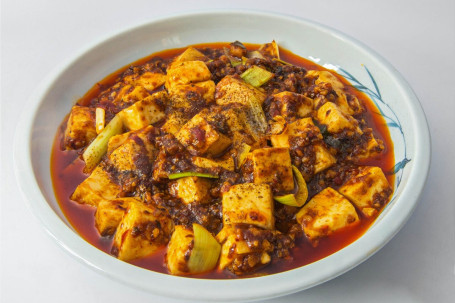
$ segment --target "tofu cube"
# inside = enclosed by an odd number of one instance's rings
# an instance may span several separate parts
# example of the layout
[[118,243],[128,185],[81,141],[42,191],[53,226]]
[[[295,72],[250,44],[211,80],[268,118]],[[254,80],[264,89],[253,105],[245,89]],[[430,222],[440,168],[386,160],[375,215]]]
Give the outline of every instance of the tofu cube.
[[290,140],[296,137],[299,137],[310,142],[311,139],[322,139],[323,138],[318,127],[314,125],[312,118],[302,118],[291,123],[286,126],[285,130],[281,134],[277,135],[272,135],[270,139],[274,147],[290,147]]
[[146,89],[144,87],[140,86],[125,85],[125,86],[120,89],[118,93],[112,101],[113,104],[120,107],[126,107],[135,103],[140,100],[144,99],[150,95]]
[[168,213],[163,210],[151,206],[147,206],[139,200],[130,202],[122,219],[117,229],[114,239],[112,252],[119,260],[128,261],[147,256],[151,254],[166,245],[174,228],[172,219]]
[[211,202],[209,191],[211,186],[211,182],[207,178],[197,177],[192,177],[186,177],[178,179],[170,184],[169,190],[172,195],[181,199],[183,203],[188,204],[193,203],[197,203],[201,204]]
[[175,136],[176,136],[179,131],[188,120],[179,112],[172,112],[168,117],[168,118],[161,128],[162,130]]
[[114,183],[110,178],[107,172],[105,172],[102,166],[98,165],[92,172],[90,176],[83,181],[83,182],[79,184],[74,192],[71,196],[71,200],[75,201],[81,204],[86,204],[94,206],[98,206],[101,201],[115,199],[121,190],[120,186]]
[[95,125],[95,109],[76,105],[71,108],[71,110],[64,136],[64,145],[67,150],[72,149],[77,149],[82,148],[88,145],[97,135]]
[[252,152],[253,174],[253,179],[255,184],[269,184],[275,192],[279,192],[290,191],[294,189],[294,182],[290,156],[288,148],[264,148],[260,149],[257,149]]
[[164,109],[167,102],[167,94],[164,90],[147,97],[142,100],[135,103],[127,108],[123,109],[120,113],[123,123],[126,128],[130,130],[137,130],[160,121],[165,118],[165,114]]
[[333,89],[336,90],[343,90],[344,86],[342,82],[334,75],[330,72],[329,71],[325,71],[309,70],[307,73],[305,77],[308,78],[315,78],[315,84],[326,83],[330,83]]
[[273,213],[274,206],[271,188],[268,184],[263,184],[245,183],[231,186],[229,191],[224,193],[222,198],[223,224],[241,224],[239,223],[252,224],[267,229],[274,229],[275,221]]
[[173,64],[171,69],[168,69],[166,81],[165,86],[168,91],[172,91],[175,86],[188,84],[206,81],[211,79],[211,74],[205,63],[201,61],[185,61],[177,64]]
[[359,161],[363,160],[370,159],[380,154],[384,149],[384,145],[382,140],[377,139],[374,137],[372,132],[369,133],[365,132],[364,135],[367,136],[367,140],[368,140],[365,145],[361,150],[360,148],[358,153],[353,156],[354,160]]
[[175,109],[178,108],[189,108],[195,106],[199,106],[203,104],[207,105],[214,102],[215,88],[215,83],[211,80],[201,82],[182,85],[177,85],[172,87],[169,91],[170,98],[171,102],[171,107]]
[[316,194],[305,206],[304,205],[296,215],[297,222],[302,225],[304,233],[313,246],[317,246],[320,238],[325,237],[340,229],[359,223],[359,218],[353,205],[342,195],[335,190],[329,187]]
[[314,168],[314,173],[316,174],[330,167],[336,163],[336,159],[323,144],[314,144],[315,159]]
[[368,217],[375,215],[385,203],[387,203],[392,191],[387,179],[382,171],[380,167],[364,166],[359,168],[359,172],[346,181],[338,191],[347,198],[360,210]]
[[127,76],[123,79],[124,82],[131,85],[137,86],[141,86],[150,92],[160,87],[164,84],[166,79],[166,75],[161,73],[147,72],[144,73],[140,75],[136,74],[135,74]]
[[306,77],[316,78],[315,83],[317,85],[321,85],[325,83],[330,83],[332,88],[338,96],[335,103],[339,108],[342,112],[348,115],[353,115],[361,113],[363,110],[363,108],[359,101],[356,97],[351,95],[347,95],[344,91],[344,84],[334,75],[328,71],[318,71],[312,70],[308,71]]
[[95,213],[95,226],[101,236],[110,236],[114,234],[127,208],[130,201],[136,198],[119,198],[112,200],[102,200],[98,205],[97,209]]
[[[222,244],[218,267],[221,270],[227,268],[237,274],[242,274],[250,272],[271,262],[270,254],[274,248],[272,244],[264,237],[265,233],[270,235],[270,231],[257,228],[243,228],[233,225],[225,225],[215,238]],[[244,232],[248,233],[250,241],[250,245],[245,241],[243,236]],[[237,258],[238,262],[236,263],[245,264],[242,266],[231,266]],[[244,258],[248,258],[248,262],[242,262]],[[257,238],[256,242],[253,238]]]
[[177,140],[188,149],[188,151],[194,155],[203,155],[208,154],[213,156],[221,153],[231,144],[231,140],[226,136],[216,130],[213,126],[208,123],[206,119],[209,110],[203,110],[195,116],[182,127],[176,136]]
[[332,134],[336,134],[345,131],[348,136],[351,136],[355,134],[362,134],[362,132],[358,126],[358,122],[353,118],[349,115],[343,113],[337,105],[331,102],[327,102],[317,110],[317,119],[319,123],[324,125],[327,127],[327,131]]
[[285,117],[292,116],[296,116],[302,118],[309,116],[313,110],[313,100],[303,95],[287,91],[286,91],[273,95],[273,102],[277,102],[277,105],[280,111],[281,116]]
[[265,101],[266,95],[258,89],[247,83],[240,78],[235,77],[231,76],[225,76],[216,86],[215,97],[217,105],[225,105],[235,103],[243,104],[249,107],[251,102],[257,102],[260,106]]
[[175,59],[171,64],[168,69],[171,69],[178,65],[178,64],[182,62],[193,61],[206,61],[208,58],[202,53],[196,49],[192,47],[188,47],[182,54],[175,58]]
[[185,227],[181,225],[176,225],[169,243],[165,260],[168,269],[171,274],[176,275],[181,275],[189,273],[189,269],[187,264],[189,259],[188,252],[192,251],[194,240],[194,234],[192,230]]
[[123,143],[108,155],[109,159],[116,168],[120,171],[133,171],[139,168],[144,169],[144,165],[148,164],[152,164],[155,157],[156,150],[153,144],[147,139],[147,134],[155,130],[153,126],[150,126],[138,132],[131,133]]
[[127,138],[128,139],[132,132],[127,132],[125,133],[113,136],[109,139],[108,143],[107,154],[108,156],[116,149],[121,145],[126,142]]

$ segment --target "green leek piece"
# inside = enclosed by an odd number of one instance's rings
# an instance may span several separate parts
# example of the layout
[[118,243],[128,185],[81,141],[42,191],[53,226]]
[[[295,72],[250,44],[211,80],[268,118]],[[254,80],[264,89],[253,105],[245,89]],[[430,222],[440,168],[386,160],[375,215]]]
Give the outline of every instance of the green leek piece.
[[264,69],[257,66],[252,66],[252,67],[245,71],[241,76],[242,79],[255,87],[259,87],[266,83],[272,78],[273,78],[274,74]]
[[296,178],[298,186],[298,191],[295,196],[297,203],[299,207],[304,205],[308,197],[308,190],[307,185],[301,173],[297,167],[296,166],[292,166],[293,173]]
[[286,194],[288,195],[279,196],[275,196],[274,199],[275,200],[280,203],[285,205],[298,207],[302,205],[299,205],[296,198],[294,194]]
[[174,173],[169,175],[168,177],[170,180],[177,179],[181,178],[194,176],[198,177],[211,178],[220,178],[216,175],[214,175],[206,173],[192,172],[181,172],[179,173]]
[[237,161],[238,168],[240,168],[243,164],[246,159],[247,154],[250,152],[251,148],[251,146],[245,143],[242,143],[238,150]]
[[306,183],[301,173],[297,167],[293,166],[292,165],[292,169],[298,185],[298,191],[295,195],[293,194],[289,194],[281,196],[275,196],[274,199],[279,203],[291,206],[300,207],[304,205],[308,197],[308,191]]
[[190,273],[201,273],[209,271],[216,267],[221,250],[221,246],[211,233],[202,226],[198,224],[194,223],[193,225],[194,241],[194,245],[189,259],[187,265]]
[[98,164],[101,160],[107,150],[108,142],[110,138],[121,133],[123,129],[123,125],[122,120],[119,115],[116,115],[106,126],[91,143],[83,153],[83,158],[85,162],[85,167],[84,171],[89,172],[93,170]]

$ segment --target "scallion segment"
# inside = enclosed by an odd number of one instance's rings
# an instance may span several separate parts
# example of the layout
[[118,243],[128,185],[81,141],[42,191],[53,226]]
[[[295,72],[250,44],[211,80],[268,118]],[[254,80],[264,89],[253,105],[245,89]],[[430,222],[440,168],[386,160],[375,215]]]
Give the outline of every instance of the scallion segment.
[[108,142],[110,138],[121,133],[123,129],[123,124],[121,119],[117,114],[106,126],[91,143],[84,152],[82,157],[85,162],[85,167],[84,171],[89,172],[93,170],[98,164],[101,160],[107,150]]
[[191,273],[201,273],[209,271],[216,267],[221,250],[221,246],[211,233],[202,226],[198,224],[194,223],[193,225],[194,241],[194,245],[189,259],[187,264],[188,268]]
[[274,74],[264,69],[257,66],[253,66],[247,70],[243,73],[242,72],[241,78],[246,82],[250,84],[255,87],[259,87],[266,83],[271,79],[273,78]]
[[195,176],[195,177],[214,178],[220,178],[216,175],[214,175],[206,173],[192,172],[179,172],[181,173],[177,173],[169,174],[168,178],[171,180],[187,177]]

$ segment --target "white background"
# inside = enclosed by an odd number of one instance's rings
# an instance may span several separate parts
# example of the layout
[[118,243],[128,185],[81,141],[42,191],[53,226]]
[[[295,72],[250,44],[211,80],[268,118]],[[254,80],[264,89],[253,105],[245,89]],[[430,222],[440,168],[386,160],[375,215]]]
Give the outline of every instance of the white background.
[[342,276],[309,290],[275,300],[287,302],[455,302],[455,169],[453,157],[455,150],[454,120],[455,116],[455,0],[411,1],[352,1],[320,0],[304,1],[266,0],[250,1],[111,1],[80,0],[70,1],[46,0],[29,1],[1,0],[1,6],[1,173],[1,235],[0,302],[7,302],[125,302],[181,302],[135,290],[108,279],[76,261],[59,247],[47,234],[27,207],[20,194],[14,178],[12,158],[12,144],[18,118],[29,95],[43,77],[57,65],[85,47],[112,33],[157,17],[192,10],[212,8],[245,8],[267,10],[307,18],[337,29],[365,43],[391,62],[403,75],[414,89],[422,104],[428,120],[432,137],[432,163],[427,183],[415,212],[403,229],[381,250],[365,262]]

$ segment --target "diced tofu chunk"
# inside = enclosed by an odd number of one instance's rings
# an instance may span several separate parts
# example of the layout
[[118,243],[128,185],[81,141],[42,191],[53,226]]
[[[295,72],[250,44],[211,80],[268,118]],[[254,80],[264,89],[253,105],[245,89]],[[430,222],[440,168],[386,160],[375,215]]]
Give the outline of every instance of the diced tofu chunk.
[[290,147],[290,140],[293,140],[293,138],[298,137],[304,140],[307,140],[310,144],[310,140],[314,138],[318,139],[322,139],[322,136],[320,132],[319,128],[314,125],[312,118],[305,118],[294,121],[293,123],[288,124],[282,134],[276,135],[272,135],[271,138],[272,145],[275,147]]
[[147,97],[142,100],[135,103],[127,108],[123,109],[120,113],[124,126],[130,130],[137,130],[145,127],[149,125],[160,121],[166,117],[164,111],[167,98],[167,94],[164,90],[163,92],[159,92]]
[[256,88],[242,80],[242,79],[231,76],[225,76],[216,86],[216,92],[215,96],[217,105],[225,105],[233,103],[237,103],[245,105],[250,107],[250,102],[257,102],[260,106],[265,101],[266,95],[262,92]]
[[336,158],[330,153],[328,149],[321,144],[315,144],[314,147],[315,156],[314,173],[316,174],[330,167],[336,163]]
[[238,184],[230,187],[229,191],[223,194],[222,200],[223,220],[224,224],[240,224],[238,223],[252,224],[267,229],[274,229],[274,225],[275,223],[273,213],[274,206],[272,192],[270,186],[266,184],[261,184],[245,183],[243,184]]
[[207,178],[197,177],[185,177],[176,180],[170,184],[170,193],[175,196],[180,198],[185,204],[196,203],[206,203],[210,202],[209,190],[211,186],[211,182]]
[[[272,244],[268,241],[273,237],[271,231],[252,227],[246,228],[248,229],[238,227],[234,225],[225,225],[216,237],[217,239],[222,245],[218,268],[221,270],[227,268],[236,274],[244,274],[253,271],[258,268],[270,263],[271,259],[270,255],[274,248]],[[245,239],[244,234],[248,233],[249,244]],[[243,262],[246,258],[249,262]]]
[[102,200],[98,205],[95,215],[95,225],[97,229],[101,236],[109,236],[114,234],[131,200],[137,200],[134,198],[119,198],[112,200]]
[[142,130],[129,134],[128,138],[107,157],[119,171],[131,171],[144,168],[143,165],[152,164],[154,159],[156,150],[152,142],[148,141],[147,134],[155,130],[153,126],[149,126]]
[[93,108],[84,107],[75,105],[72,109],[68,120],[64,138],[64,144],[66,149],[78,149],[87,146],[97,135],[95,125],[95,109]]
[[301,118],[308,117],[311,113],[313,109],[313,100],[301,94],[285,91],[280,93],[273,95],[273,101],[272,101],[279,111],[281,116],[285,117],[292,116],[300,117]]
[[320,238],[327,236],[342,228],[356,224],[359,222],[359,218],[354,207],[350,202],[334,189],[329,187],[316,194],[296,215],[296,219],[298,223],[302,225],[304,233],[309,241],[315,246],[317,245]]
[[167,77],[165,86],[170,92],[176,85],[183,85],[205,81],[210,80],[211,74],[205,63],[201,61],[187,61],[172,65],[172,68],[167,70]]
[[192,247],[194,242],[194,235],[192,230],[188,229],[181,225],[176,225],[173,233],[169,243],[167,252],[166,257],[166,263],[170,273],[174,275],[181,275],[189,273],[188,263],[189,257],[188,253],[192,251]]
[[214,102],[215,84],[212,80],[200,82],[182,85],[177,85],[172,87],[169,92],[171,103],[172,108],[189,108],[195,105],[207,104],[206,105]]
[[143,99],[149,96],[149,94],[147,90],[141,86],[138,86],[126,85],[120,89],[113,99],[112,102],[114,105],[123,107],[134,104],[134,103]]
[[176,136],[179,131],[187,121],[180,112],[172,112],[168,117],[168,118],[164,124],[161,128],[162,130],[175,136]]
[[317,120],[322,124],[327,126],[327,131],[332,134],[336,134],[345,131],[348,136],[351,136],[356,133],[358,134],[362,134],[362,132],[358,126],[358,122],[350,116],[342,112],[337,105],[331,102],[328,102],[318,109],[317,114]]
[[271,185],[272,189],[276,192],[290,191],[294,189],[294,183],[290,156],[288,148],[263,148],[261,149],[257,149],[252,152],[253,176],[254,183],[259,184],[265,183]]
[[364,148],[360,149],[358,153],[353,156],[354,160],[358,160],[356,161],[372,158],[378,155],[384,150],[384,146],[383,141],[374,137],[372,132],[369,133],[365,132],[363,136],[367,136],[368,140],[365,145]]
[[320,85],[326,83],[330,83],[332,88],[338,96],[336,103],[342,112],[348,115],[353,115],[361,113],[363,110],[363,108],[358,100],[355,96],[351,95],[347,95],[344,91],[344,84],[334,75],[328,71],[320,71],[312,70],[308,71],[306,77],[316,78],[315,83],[316,85]]
[[203,168],[222,168],[227,170],[234,171],[235,169],[235,165],[233,157],[229,157],[225,159],[220,159],[214,160],[206,158],[200,157],[194,156],[196,157],[192,157],[192,162],[195,166]]
[[162,210],[151,206],[147,206],[139,200],[134,202],[130,202],[124,215],[117,229],[114,239],[112,253],[117,256],[120,260],[128,261],[138,258],[144,257],[151,254],[167,244],[174,227],[170,215]]
[[109,139],[108,143],[107,154],[108,156],[116,149],[121,145],[126,142],[126,141],[131,133],[132,132],[127,132],[125,133],[113,136]]
[[150,92],[158,88],[164,84],[166,79],[166,75],[160,73],[146,72],[141,75],[140,76],[135,74],[130,76],[126,76],[123,81],[128,84],[137,86],[141,86]]
[[329,83],[331,84],[333,89],[336,90],[342,90],[344,87],[343,83],[334,75],[330,72],[328,71],[324,71],[311,70],[307,71],[306,77],[317,78],[315,81],[315,84],[324,83]]
[[222,116],[223,115],[230,130],[233,134],[234,146],[243,143],[252,144],[256,141],[260,141],[264,133],[262,127],[258,127],[258,126],[254,121],[250,108],[248,106],[239,104],[233,104],[221,112]]
[[206,61],[207,57],[202,53],[196,49],[191,47],[188,47],[182,54],[175,58],[175,59],[171,64],[169,68],[170,69],[174,68],[177,65],[182,62],[193,61]]
[[79,184],[74,192],[71,196],[71,200],[75,201],[82,204],[86,204],[94,206],[98,206],[99,203],[104,200],[115,199],[120,192],[120,186],[114,183],[99,164],[93,171],[89,177]]
[[189,152],[195,155],[203,155],[207,154],[212,155],[217,155],[224,151],[232,142],[229,138],[218,131],[211,125],[207,122],[206,118],[209,111],[203,110],[186,123],[176,135],[177,140],[188,149]]
[[388,200],[392,190],[382,170],[378,167],[365,166],[360,168],[358,173],[350,178],[339,190],[339,192],[349,199],[351,202],[367,216],[374,216],[377,212]]

